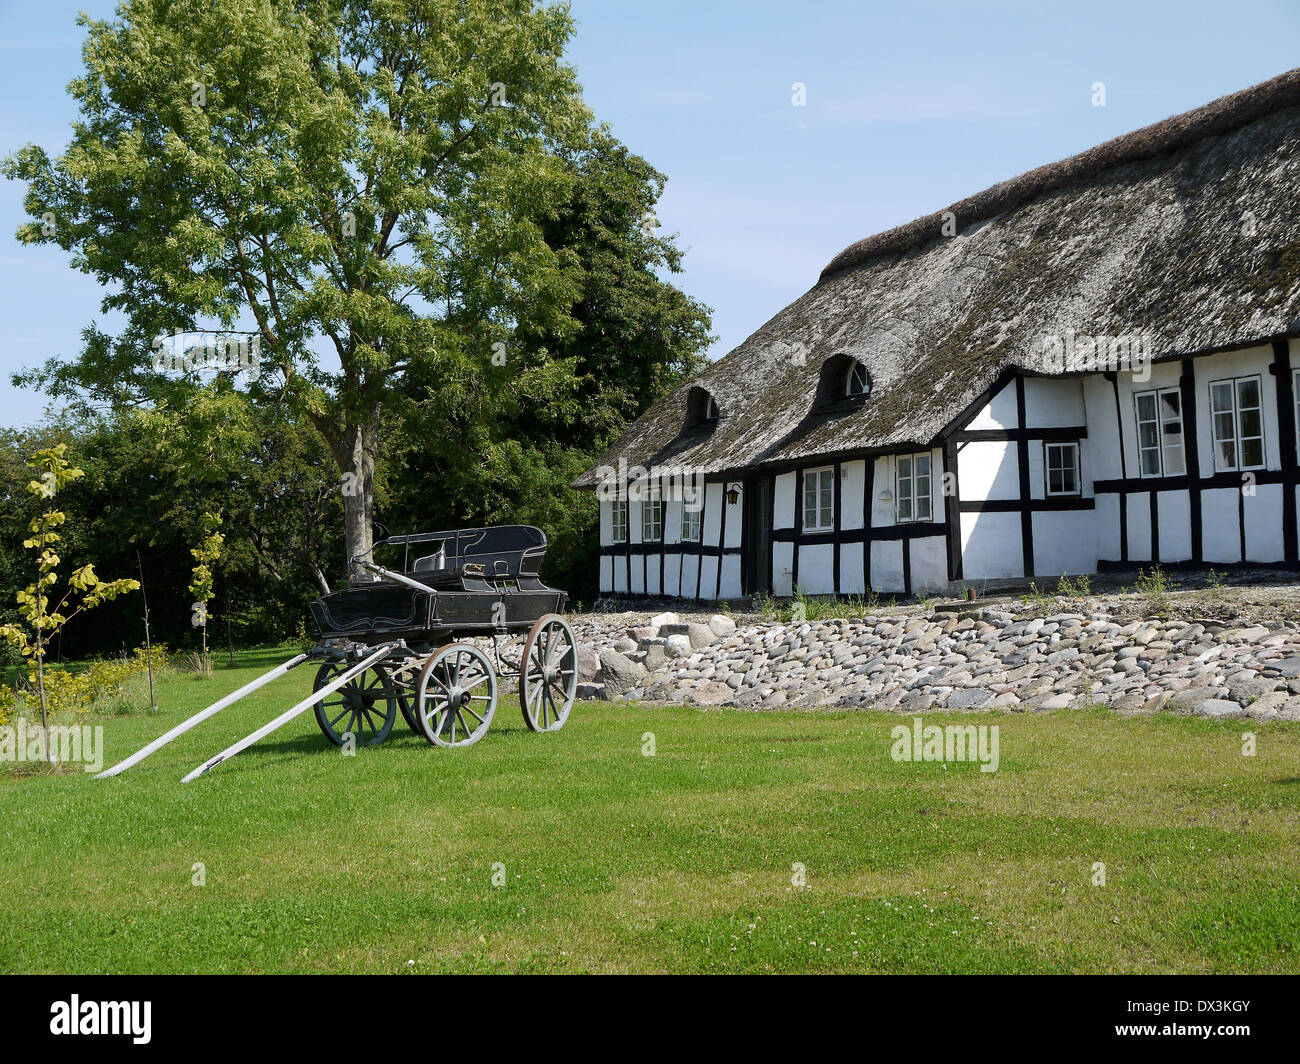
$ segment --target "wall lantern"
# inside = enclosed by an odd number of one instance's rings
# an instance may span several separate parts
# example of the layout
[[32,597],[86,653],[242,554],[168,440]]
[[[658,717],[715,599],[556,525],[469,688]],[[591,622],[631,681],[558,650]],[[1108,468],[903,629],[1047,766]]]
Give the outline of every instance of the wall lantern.
[[732,483],[727,486],[726,493],[726,498],[729,505],[735,505],[739,500],[741,492],[741,485],[738,483]]

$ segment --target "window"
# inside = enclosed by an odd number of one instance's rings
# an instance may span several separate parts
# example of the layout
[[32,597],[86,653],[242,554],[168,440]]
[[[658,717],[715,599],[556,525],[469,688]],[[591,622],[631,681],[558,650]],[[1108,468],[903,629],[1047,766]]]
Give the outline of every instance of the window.
[[851,362],[848,370],[845,393],[847,397],[853,398],[858,397],[864,398],[869,395],[871,386],[870,376],[865,365],[855,360]]
[[1175,387],[1138,393],[1135,397],[1137,416],[1140,475],[1144,477],[1181,475],[1186,471],[1180,390]]
[[701,514],[699,509],[692,508],[684,502],[682,508],[681,531],[681,541],[686,542],[698,542],[701,537]]
[[663,503],[659,498],[643,498],[641,509],[642,515],[642,542],[657,542],[662,539],[663,525]]
[[834,522],[834,468],[830,467],[805,472],[804,477],[803,522],[803,530],[809,532],[833,531]]
[[694,386],[688,392],[686,404],[686,425],[687,429],[713,425],[717,421],[720,415],[718,404],[712,395],[702,387]]
[[1215,465],[1217,471],[1232,471],[1264,467],[1264,456],[1260,377],[1254,376],[1210,382],[1210,399]]
[[621,543],[626,543],[628,539],[628,501],[616,501],[611,504],[611,542],[616,544]]
[[913,455],[897,457],[896,466],[897,493],[896,512],[898,522],[929,521],[933,518],[931,479],[931,456],[928,452]]
[[1045,443],[1045,459],[1046,491],[1047,497],[1058,496],[1080,495],[1079,443],[1075,442],[1066,443]]

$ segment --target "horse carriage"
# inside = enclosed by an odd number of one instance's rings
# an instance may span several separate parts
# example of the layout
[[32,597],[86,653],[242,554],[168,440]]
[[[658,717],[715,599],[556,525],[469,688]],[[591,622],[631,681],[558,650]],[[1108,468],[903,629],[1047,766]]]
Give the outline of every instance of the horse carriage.
[[[569,717],[577,687],[577,649],[573,630],[562,616],[568,593],[546,587],[539,575],[547,544],[543,531],[520,525],[462,529],[389,537],[352,561],[376,579],[331,592],[309,606],[320,637],[317,644],[191,717],[100,777],[117,775],[189,729],[304,662],[318,662],[312,695],[183,777],[187,783],[312,708],[321,732],[338,746],[376,745],[388,739],[399,713],[412,731],[438,747],[465,747],[479,741],[491,727],[504,677],[516,677],[522,715],[530,731],[558,731]],[[400,569],[376,565],[372,555],[382,548],[401,548]]]

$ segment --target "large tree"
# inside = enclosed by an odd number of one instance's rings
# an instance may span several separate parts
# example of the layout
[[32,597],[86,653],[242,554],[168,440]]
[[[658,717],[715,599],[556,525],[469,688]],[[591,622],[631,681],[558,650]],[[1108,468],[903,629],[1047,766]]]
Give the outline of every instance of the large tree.
[[577,327],[571,315],[581,284],[575,254],[547,236],[562,207],[573,202],[574,167],[566,161],[588,144],[592,124],[562,50],[573,28],[567,6],[511,0],[124,0],[111,23],[86,19],[85,72],[69,87],[81,110],[68,150],[57,159],[30,144],[5,161],[5,173],[30,183],[20,240],[57,243],[109,290],[103,309],[123,311],[127,325],[115,336],[90,325],[78,360],[51,362],[25,379],[52,393],[120,404],[171,400],[179,384],[152,368],[155,340],[176,330],[248,328],[260,343],[262,374],[247,387],[255,400],[283,403],[316,426],[339,467],[347,556],[369,551],[382,418],[415,378],[430,433],[442,432],[466,399],[483,392],[536,399],[572,392],[572,375],[544,357],[514,358],[516,329],[561,340]]

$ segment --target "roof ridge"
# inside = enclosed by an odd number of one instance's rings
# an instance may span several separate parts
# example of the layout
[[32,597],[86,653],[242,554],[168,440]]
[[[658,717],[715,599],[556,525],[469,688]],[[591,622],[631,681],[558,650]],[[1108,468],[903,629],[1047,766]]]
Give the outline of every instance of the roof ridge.
[[836,255],[821,272],[817,284],[879,255],[905,252],[937,236],[950,213],[964,226],[1013,210],[1036,197],[1115,166],[1155,156],[1246,125],[1270,113],[1300,103],[1300,66],[1266,81],[1122,135],[1067,158],[1032,169],[937,211],[855,242]]

